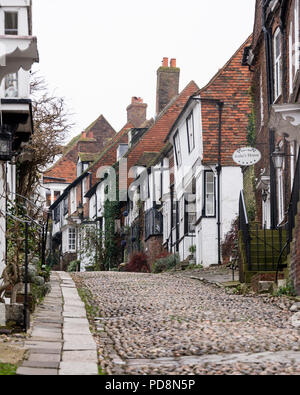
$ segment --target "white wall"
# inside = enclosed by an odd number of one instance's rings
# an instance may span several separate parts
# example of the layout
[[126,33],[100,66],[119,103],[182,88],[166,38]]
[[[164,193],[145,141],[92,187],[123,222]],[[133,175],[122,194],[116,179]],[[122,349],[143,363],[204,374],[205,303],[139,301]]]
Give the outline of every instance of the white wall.
[[222,239],[224,239],[227,233],[230,231],[233,220],[235,220],[238,215],[239,207],[239,202],[240,192],[243,188],[243,175],[240,167],[235,167],[222,167],[221,186],[221,215],[222,230],[221,228]]

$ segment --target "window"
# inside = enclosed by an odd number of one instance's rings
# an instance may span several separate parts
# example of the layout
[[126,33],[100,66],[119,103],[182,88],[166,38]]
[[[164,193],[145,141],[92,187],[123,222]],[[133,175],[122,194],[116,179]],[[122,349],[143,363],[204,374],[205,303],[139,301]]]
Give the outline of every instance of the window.
[[60,205],[58,205],[54,210],[53,218],[55,223],[56,224],[60,222]]
[[149,238],[151,236],[158,235],[162,235],[163,233],[163,218],[161,212],[153,208],[152,208],[145,213],[145,240]]
[[211,171],[205,171],[204,180],[205,185],[204,186],[204,194],[205,198],[204,207],[204,216],[209,217],[214,217],[215,215],[215,180],[214,173]]
[[180,167],[182,163],[182,157],[180,145],[180,141],[178,131],[177,131],[174,137],[174,144],[176,160],[177,166]]
[[64,199],[63,203],[64,211],[64,215],[67,215],[68,213],[68,201],[69,201],[68,197]]
[[282,59],[281,50],[281,33],[279,28],[278,28],[275,33],[274,38],[274,88],[275,100],[281,95],[282,91],[282,72],[281,57]]
[[298,70],[299,70],[300,63],[300,58],[299,39],[299,0],[295,0],[295,10],[294,15],[295,19],[294,24],[295,32],[294,30],[295,38],[294,37],[295,44],[295,75]]
[[18,35],[18,13],[16,12],[5,12],[5,34],[8,35]]
[[61,193],[60,191],[55,191],[54,194],[54,202],[60,197]]
[[74,187],[71,191],[71,214],[73,214],[77,209],[76,194],[76,190]]
[[189,116],[186,121],[187,129],[188,143],[189,153],[190,153],[194,150],[195,146],[194,128],[194,124],[193,111]]
[[13,98],[18,97],[18,77],[17,73],[13,73],[15,74],[8,74],[5,78],[5,97],[8,98]]
[[184,215],[184,229],[185,234],[190,234],[195,233],[195,225],[194,225],[196,221],[196,181],[197,180],[193,179],[191,186],[189,189],[188,193],[185,194]]
[[262,75],[263,77],[262,70],[261,69],[260,82],[260,105],[261,115],[260,113],[261,119],[261,125],[264,125],[264,105],[263,88],[263,82]]
[[289,91],[291,95],[293,92],[293,24],[291,21],[290,25],[289,36]]
[[48,209],[51,205],[51,192],[46,192],[46,206]]
[[74,228],[69,228],[69,251],[76,251],[76,229]]

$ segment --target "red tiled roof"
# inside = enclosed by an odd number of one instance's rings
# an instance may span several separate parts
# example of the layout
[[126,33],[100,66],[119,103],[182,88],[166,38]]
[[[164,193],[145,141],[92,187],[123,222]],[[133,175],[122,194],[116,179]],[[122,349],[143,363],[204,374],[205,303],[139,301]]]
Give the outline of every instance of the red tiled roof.
[[48,184],[49,178],[61,178],[65,179],[67,183],[72,183],[76,177],[76,166],[79,152],[90,153],[96,153],[101,151],[106,145],[110,143],[111,139],[117,134],[102,114],[84,131],[84,132],[72,139],[70,143],[66,147],[64,154],[53,166],[44,173],[44,182]]
[[[233,162],[232,155],[235,150],[243,146],[247,145],[247,129],[249,121],[249,116],[251,112],[251,98],[250,94],[251,80],[251,73],[248,68],[242,65],[243,49],[251,43],[252,37],[249,37],[246,41],[238,50],[226,64],[212,79],[206,86],[197,92],[201,98],[209,98],[218,99],[224,103],[222,118],[222,127],[221,164],[227,166],[237,165]],[[218,110],[215,105],[204,102],[202,106],[203,149],[204,153],[203,164],[213,164],[217,163],[218,155],[218,135],[219,123]]]
[[131,123],[127,123],[121,130],[120,132],[116,134],[112,140],[107,146],[99,155],[95,160],[88,170],[88,171],[92,173],[92,186],[98,181],[96,177],[97,170],[102,166],[112,166],[116,163],[116,158],[117,148],[119,144],[128,144],[128,131],[135,127]]
[[[184,107],[189,98],[199,89],[195,82],[191,81],[179,95],[175,97],[163,111],[159,115],[153,126],[146,131],[137,143],[129,150],[126,156],[128,160],[128,170],[137,164],[141,156],[146,152],[154,152],[159,153],[165,144],[165,139],[178,116]],[[128,187],[133,180],[128,180]]]

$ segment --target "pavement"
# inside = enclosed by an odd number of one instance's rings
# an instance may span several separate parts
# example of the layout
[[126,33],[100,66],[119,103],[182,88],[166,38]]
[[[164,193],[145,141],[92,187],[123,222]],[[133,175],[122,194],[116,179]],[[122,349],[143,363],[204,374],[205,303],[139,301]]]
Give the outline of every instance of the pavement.
[[97,347],[89,328],[89,323],[87,319],[85,307],[78,294],[75,284],[68,273],[60,272],[53,272],[51,275],[51,291],[46,297],[42,303],[37,307],[33,316],[28,338],[25,342],[25,347],[27,350],[27,357],[17,371],[17,375],[98,375],[98,366]]

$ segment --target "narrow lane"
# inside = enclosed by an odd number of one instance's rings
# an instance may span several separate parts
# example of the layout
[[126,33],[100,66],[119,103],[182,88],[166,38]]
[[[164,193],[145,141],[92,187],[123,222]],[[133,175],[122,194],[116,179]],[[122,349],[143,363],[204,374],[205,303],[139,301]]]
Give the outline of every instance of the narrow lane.
[[245,297],[238,295],[229,295],[222,289],[183,277],[175,277],[168,274],[158,275],[109,272],[111,273],[84,273],[72,275],[77,286],[85,290],[94,313],[94,323],[98,331],[96,336],[100,357],[100,366],[109,374],[279,374],[300,374],[300,332],[291,326],[292,313],[287,309],[283,310],[261,297]]

